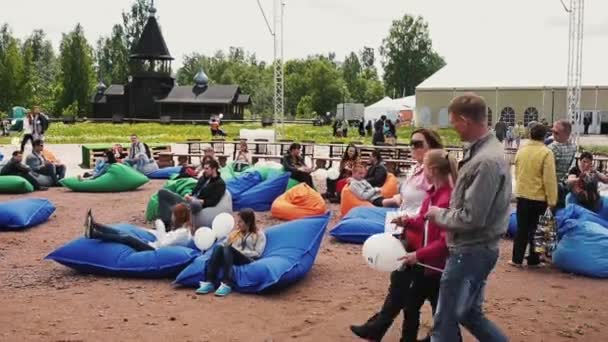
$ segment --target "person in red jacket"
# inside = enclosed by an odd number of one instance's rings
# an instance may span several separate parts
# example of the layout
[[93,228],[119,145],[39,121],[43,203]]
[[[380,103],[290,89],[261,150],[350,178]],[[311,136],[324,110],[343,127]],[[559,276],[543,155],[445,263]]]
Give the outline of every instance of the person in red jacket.
[[425,220],[425,215],[430,207],[448,208],[452,189],[452,185],[457,176],[457,163],[446,151],[437,149],[428,151],[424,158],[424,175],[432,186],[427,195],[418,214],[414,217],[402,216],[392,222],[404,228],[401,238],[407,243],[406,249],[407,253],[402,259],[405,267],[392,273],[389,291],[382,309],[363,325],[359,326],[351,326],[351,330],[359,337],[373,341],[380,341],[400,311],[404,312],[401,342],[416,342],[420,323],[420,309],[427,299],[431,303],[433,314],[436,309],[439,292],[441,272],[448,256],[448,251],[445,240],[445,232],[435,224]]

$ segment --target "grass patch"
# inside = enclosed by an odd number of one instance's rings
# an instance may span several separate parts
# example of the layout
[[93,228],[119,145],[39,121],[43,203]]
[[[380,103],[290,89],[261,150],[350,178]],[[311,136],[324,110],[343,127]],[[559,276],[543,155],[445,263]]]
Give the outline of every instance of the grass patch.
[[[130,134],[137,134],[142,141],[150,143],[170,143],[181,142],[194,138],[205,140],[212,139],[208,125],[163,125],[156,123],[113,124],[109,123],[80,123],[73,125],[66,125],[62,123],[53,123],[47,132],[45,141],[54,144],[75,144],[128,142]],[[309,124],[285,124],[285,139],[291,139],[295,141],[312,140],[319,143],[362,141],[366,144],[371,144],[371,137],[360,137],[355,127],[350,129],[348,138],[337,138],[332,136],[332,128],[328,126],[313,126]],[[222,129],[228,134],[227,141],[239,136],[240,129],[262,129],[261,123],[251,123],[243,124],[231,123],[222,125]],[[453,129],[440,129],[439,132],[446,145],[460,146],[461,142]],[[400,127],[398,131],[398,142],[409,143],[412,127]],[[8,137],[0,137],[0,144],[10,144],[13,137],[20,137],[19,133]]]

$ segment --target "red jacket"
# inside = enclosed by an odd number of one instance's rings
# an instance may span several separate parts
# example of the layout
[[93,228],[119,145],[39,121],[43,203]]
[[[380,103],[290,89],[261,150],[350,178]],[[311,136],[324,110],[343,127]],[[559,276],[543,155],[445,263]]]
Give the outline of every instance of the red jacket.
[[[445,265],[448,255],[448,251],[445,239],[445,231],[441,229],[438,225],[429,221],[427,225],[425,221],[425,216],[431,206],[442,208],[448,208],[452,189],[451,185],[446,185],[436,190],[433,188],[429,190],[417,216],[408,219],[405,223],[404,233],[407,239],[408,251],[416,251],[416,256],[419,262],[438,268],[443,269]],[[426,268],[424,274],[431,275],[441,274],[439,272]],[[425,234],[425,226],[427,226],[427,238],[426,245],[424,240]]]

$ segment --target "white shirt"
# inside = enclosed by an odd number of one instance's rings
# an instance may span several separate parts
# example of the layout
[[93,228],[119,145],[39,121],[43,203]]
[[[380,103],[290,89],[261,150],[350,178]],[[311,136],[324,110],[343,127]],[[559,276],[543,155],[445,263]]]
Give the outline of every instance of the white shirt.
[[23,118],[23,133],[26,134],[32,134],[33,132],[33,126],[27,116]]
[[401,184],[399,191],[401,196],[402,202],[400,207],[400,211],[404,211],[406,215],[412,217],[417,215],[426,196],[431,187],[424,175],[423,167],[419,165],[415,167],[414,173]]
[[161,220],[155,220],[156,231],[152,231],[157,238],[157,240],[148,244],[157,249],[162,247],[173,246],[182,246],[187,247],[190,243],[192,239],[192,236],[189,229],[185,227],[180,228],[167,232],[165,226]]

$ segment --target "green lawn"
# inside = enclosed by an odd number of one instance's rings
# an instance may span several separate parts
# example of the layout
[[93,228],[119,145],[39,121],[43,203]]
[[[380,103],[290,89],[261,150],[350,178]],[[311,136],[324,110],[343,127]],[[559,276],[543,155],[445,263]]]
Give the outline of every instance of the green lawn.
[[[46,135],[46,141],[50,143],[75,144],[128,142],[129,134],[137,134],[143,142],[167,143],[180,142],[190,138],[197,138],[205,140],[211,139],[208,125],[163,125],[155,123],[120,124],[102,123],[80,123],[73,125],[65,125],[61,123],[53,123]],[[328,143],[336,141],[348,142],[353,141],[362,141],[366,144],[371,144],[371,137],[360,138],[355,128],[349,129],[349,138],[337,138],[332,136],[332,128],[328,126],[317,127],[310,124],[285,124],[285,134],[283,138],[299,141],[306,140],[312,140],[318,143]],[[222,129],[228,133],[228,139],[239,136],[239,129],[253,129],[262,128],[261,124],[255,123],[241,124],[231,123],[222,125]],[[440,133],[446,145],[460,145],[461,143],[455,132],[451,129],[441,129]],[[399,142],[408,143],[412,128],[403,127],[398,129]],[[11,138],[0,138],[0,144],[10,143]]]

